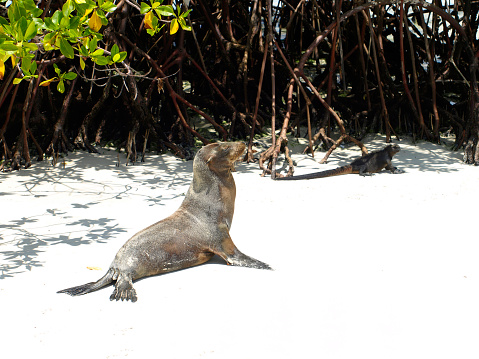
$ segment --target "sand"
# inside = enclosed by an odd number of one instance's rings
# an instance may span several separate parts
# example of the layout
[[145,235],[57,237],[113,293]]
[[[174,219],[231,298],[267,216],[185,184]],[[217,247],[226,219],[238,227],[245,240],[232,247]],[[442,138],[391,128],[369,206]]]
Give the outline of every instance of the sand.
[[[307,181],[277,182],[261,177],[257,164],[238,164],[236,173],[237,197],[231,236],[240,250],[271,265],[276,270],[268,271],[228,266],[219,258],[200,266],[135,282],[139,302],[109,302],[112,286],[84,296],[74,297],[55,293],[60,289],[97,280],[107,269],[117,251],[128,238],[141,229],[173,213],[179,206],[191,181],[192,161],[182,161],[170,155],[147,155],[146,162],[131,166],[116,166],[117,152],[102,149],[99,156],[76,151],[54,168],[48,160],[27,170],[0,174],[1,219],[0,224],[0,352],[2,358],[231,358],[235,359],[338,358],[479,358],[479,257],[477,202],[479,198],[479,168],[462,164],[462,153],[449,151],[446,146],[402,140],[400,144],[403,150],[395,157],[394,164],[407,172],[395,175],[385,172],[369,177],[353,175]],[[301,154],[302,146],[295,146],[291,140],[297,175],[348,164],[360,151],[350,146],[333,152],[327,165],[318,164],[324,153],[316,152],[315,158]],[[385,144],[383,136],[372,136],[365,142],[370,150],[382,148]]]

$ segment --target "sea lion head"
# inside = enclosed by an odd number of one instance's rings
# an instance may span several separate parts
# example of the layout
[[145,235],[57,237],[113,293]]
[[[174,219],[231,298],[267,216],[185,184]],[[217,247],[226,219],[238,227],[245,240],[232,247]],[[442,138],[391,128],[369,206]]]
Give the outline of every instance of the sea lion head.
[[[234,162],[237,161],[244,151],[246,145],[240,142],[234,142],[230,143],[225,142],[221,143],[215,143],[205,146],[198,151],[193,162],[193,181],[190,190],[195,193],[199,193],[212,187],[211,186],[220,182],[229,188],[234,188],[234,180],[231,172],[234,170]],[[232,196],[234,197],[234,192]]]
[[228,172],[234,171],[234,164],[243,153],[246,147],[244,143],[240,142],[222,142],[220,143],[214,143],[203,147],[197,154],[194,161],[194,169],[198,169],[204,165],[206,165],[210,171],[218,173],[227,171]]

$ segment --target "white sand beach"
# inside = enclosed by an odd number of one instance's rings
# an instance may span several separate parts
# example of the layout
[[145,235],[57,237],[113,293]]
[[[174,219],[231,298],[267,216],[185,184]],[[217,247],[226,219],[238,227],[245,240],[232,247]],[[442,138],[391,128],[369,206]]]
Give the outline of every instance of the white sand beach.
[[[125,160],[116,168],[117,152],[104,149],[97,155],[74,151],[53,168],[50,161],[35,163],[30,169],[0,174],[1,219],[0,224],[0,357],[5,358],[56,358],[275,359],[304,358],[339,359],[365,358],[370,359],[479,358],[479,245],[477,203],[479,196],[479,168],[462,164],[462,152],[451,152],[446,146],[404,139],[399,143],[402,149],[392,161],[405,174],[382,173],[367,177],[351,175],[305,181],[276,181],[262,177],[257,164],[238,163],[235,177],[237,192],[235,215],[230,233],[239,250],[272,266],[274,271],[228,266],[218,257],[203,265],[135,282],[138,302],[110,302],[111,286],[77,298],[55,293],[59,290],[99,279],[108,268],[118,249],[136,232],[172,214],[181,203],[191,181],[192,161],[183,161],[171,155],[147,155],[146,162],[125,167]],[[335,150],[325,166],[317,163],[325,154],[317,151],[314,158],[300,153],[305,146],[293,146],[293,158],[297,163],[295,174],[309,173],[344,165],[361,154],[357,146]],[[386,146],[383,136],[371,136],[364,142],[370,151]]]

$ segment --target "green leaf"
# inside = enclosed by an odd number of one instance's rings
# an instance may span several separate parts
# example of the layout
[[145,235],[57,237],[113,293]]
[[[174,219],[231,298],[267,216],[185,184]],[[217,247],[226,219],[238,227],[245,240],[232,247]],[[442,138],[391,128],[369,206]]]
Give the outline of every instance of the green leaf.
[[87,49],[84,45],[81,45],[80,49],[79,51],[82,56],[88,56],[89,54],[88,50]]
[[63,55],[68,58],[73,59],[74,57],[74,52],[73,48],[69,42],[65,39],[64,38],[60,38],[60,50]]
[[14,45],[14,44],[10,42],[6,43],[6,42],[0,45],[0,49],[6,51],[17,51],[18,49],[17,45]]
[[60,24],[60,22],[63,17],[63,15],[61,11],[57,10],[53,15],[51,18],[51,20],[56,27],[58,27]]
[[21,17],[20,20],[17,21],[15,25],[14,25],[17,32],[16,36],[16,40],[19,41],[23,41],[24,39],[24,35],[26,31],[28,26],[27,21],[25,17]]
[[103,66],[108,64],[109,62],[109,61],[106,57],[102,56],[98,56],[98,57],[93,58],[93,61],[98,65]]
[[4,29],[6,34],[11,34],[13,33],[13,29],[11,25],[3,25],[3,29]]
[[18,1],[13,1],[10,5],[8,9],[8,17],[10,21],[12,24],[19,20],[22,16],[26,16],[26,10],[24,7],[22,2]]
[[39,17],[43,12],[43,10],[38,8],[37,4],[32,0],[23,0],[23,4],[25,8],[27,15],[26,15],[28,19],[34,18],[35,17]]
[[57,86],[57,90],[61,93],[64,93],[65,89],[64,81],[61,78]]
[[43,28],[44,27],[44,23],[42,19],[38,18],[33,18],[32,20],[36,25],[37,29]]
[[117,62],[119,62],[120,56],[120,54],[118,53],[114,55],[112,55],[112,61],[116,63]]
[[22,16],[18,22],[18,24],[23,33],[25,33],[26,29],[27,29],[28,25],[27,19],[23,16]]
[[38,45],[34,43],[23,43],[23,49],[25,50],[34,52],[38,50]]
[[126,51],[122,51],[124,52],[121,52],[118,54],[120,57],[118,61],[115,61],[119,63],[124,61],[127,56],[127,52]]
[[80,66],[82,70],[84,70],[86,65],[85,62],[81,56],[80,57]]
[[107,19],[105,14],[101,9],[97,9],[98,16],[100,17],[101,23],[104,26],[108,25],[108,19]]
[[74,80],[77,76],[77,74],[73,72],[70,72],[66,73],[63,77],[64,79],[69,80]]
[[32,10],[31,15],[36,18],[36,17],[40,17],[42,15],[43,11],[43,10],[39,8],[34,8],[36,9]]
[[17,85],[18,84],[24,79],[22,78],[16,78],[13,80],[13,84]]
[[51,48],[53,48],[52,45],[54,43],[55,39],[55,33],[53,32],[49,33],[47,33],[44,37],[42,41],[45,48],[48,52],[50,49]]
[[33,74],[36,72],[37,68],[37,64],[35,60],[33,60],[30,66],[30,73]]
[[59,65],[53,64],[54,69],[58,76],[60,76],[61,72],[61,71],[58,66]]
[[32,39],[36,36],[37,32],[37,28],[35,22],[33,21],[31,21],[28,26],[25,32],[24,36],[24,40],[27,41],[31,40]]
[[76,8],[78,12],[78,16],[79,15],[82,17],[86,14],[87,10],[92,10],[98,7],[97,3],[91,0],[85,0],[87,1],[80,2],[76,1]]
[[114,44],[111,49],[111,55],[112,57],[117,54],[119,53],[119,48],[117,44]]
[[151,10],[151,6],[146,3],[142,2],[140,8],[140,13],[143,14],[144,14],[150,11]]
[[95,1],[91,0],[86,0],[87,5],[89,9],[93,9],[97,7],[97,3]]
[[88,47],[90,51],[92,51],[96,50],[97,46],[97,43],[98,41],[96,37],[93,37],[93,38],[89,40],[89,42]]
[[50,17],[45,17],[44,22],[45,26],[47,30],[54,31],[58,29],[58,25],[54,24],[54,23]]
[[70,29],[74,29],[78,28],[78,27],[80,23],[80,19],[82,19],[78,16],[75,16],[70,19]]
[[26,75],[25,74],[24,79],[30,81],[30,79],[38,78],[38,75]]
[[70,28],[70,18],[68,17],[63,17],[60,21],[60,28],[66,29]]
[[100,6],[102,10],[104,10],[106,12],[112,12],[116,10],[116,6],[113,2],[109,1],[107,1]]
[[8,20],[7,20],[4,18],[0,16],[0,25],[7,25],[9,24]]
[[188,16],[188,15],[192,10],[193,9],[190,9],[188,10],[184,13],[179,16],[185,18]]
[[74,10],[74,5],[72,0],[67,0],[64,4],[62,8],[62,12],[64,16],[65,17],[69,17],[70,13]]
[[186,30],[187,31],[191,31],[191,26],[189,26],[187,25],[185,20],[184,17],[180,17],[182,16],[178,17],[178,21],[182,29]]
[[104,52],[104,50],[100,48],[96,50],[90,55],[93,57],[102,56]]
[[26,56],[22,58],[21,68],[23,73],[29,75],[27,74],[31,74],[30,70],[31,64],[31,62],[32,56]]
[[83,31],[79,31],[79,29],[77,28],[75,29],[71,28],[71,24],[70,26],[70,30],[69,28],[64,36],[70,40],[70,42],[75,43],[79,42],[81,37],[83,37]]
[[176,15],[172,6],[170,5],[161,5],[163,6],[159,6],[154,10],[156,11],[158,15],[165,16],[171,16],[176,17]]
[[43,44],[45,51],[51,51],[56,49],[51,43],[45,42]]

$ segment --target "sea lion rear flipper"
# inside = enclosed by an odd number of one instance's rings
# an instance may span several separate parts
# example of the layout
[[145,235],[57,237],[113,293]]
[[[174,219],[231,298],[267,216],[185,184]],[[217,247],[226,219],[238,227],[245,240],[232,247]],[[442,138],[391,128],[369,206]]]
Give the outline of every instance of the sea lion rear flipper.
[[133,286],[131,277],[122,275],[120,275],[116,282],[115,289],[110,297],[110,300],[117,300],[115,301],[122,300],[130,300],[133,302],[137,302],[137,297],[136,292]]
[[109,284],[113,281],[113,276],[114,272],[111,268],[105,275],[96,282],[92,282],[78,286],[73,287],[58,291],[57,293],[65,293],[74,296],[83,295],[97,290]]

